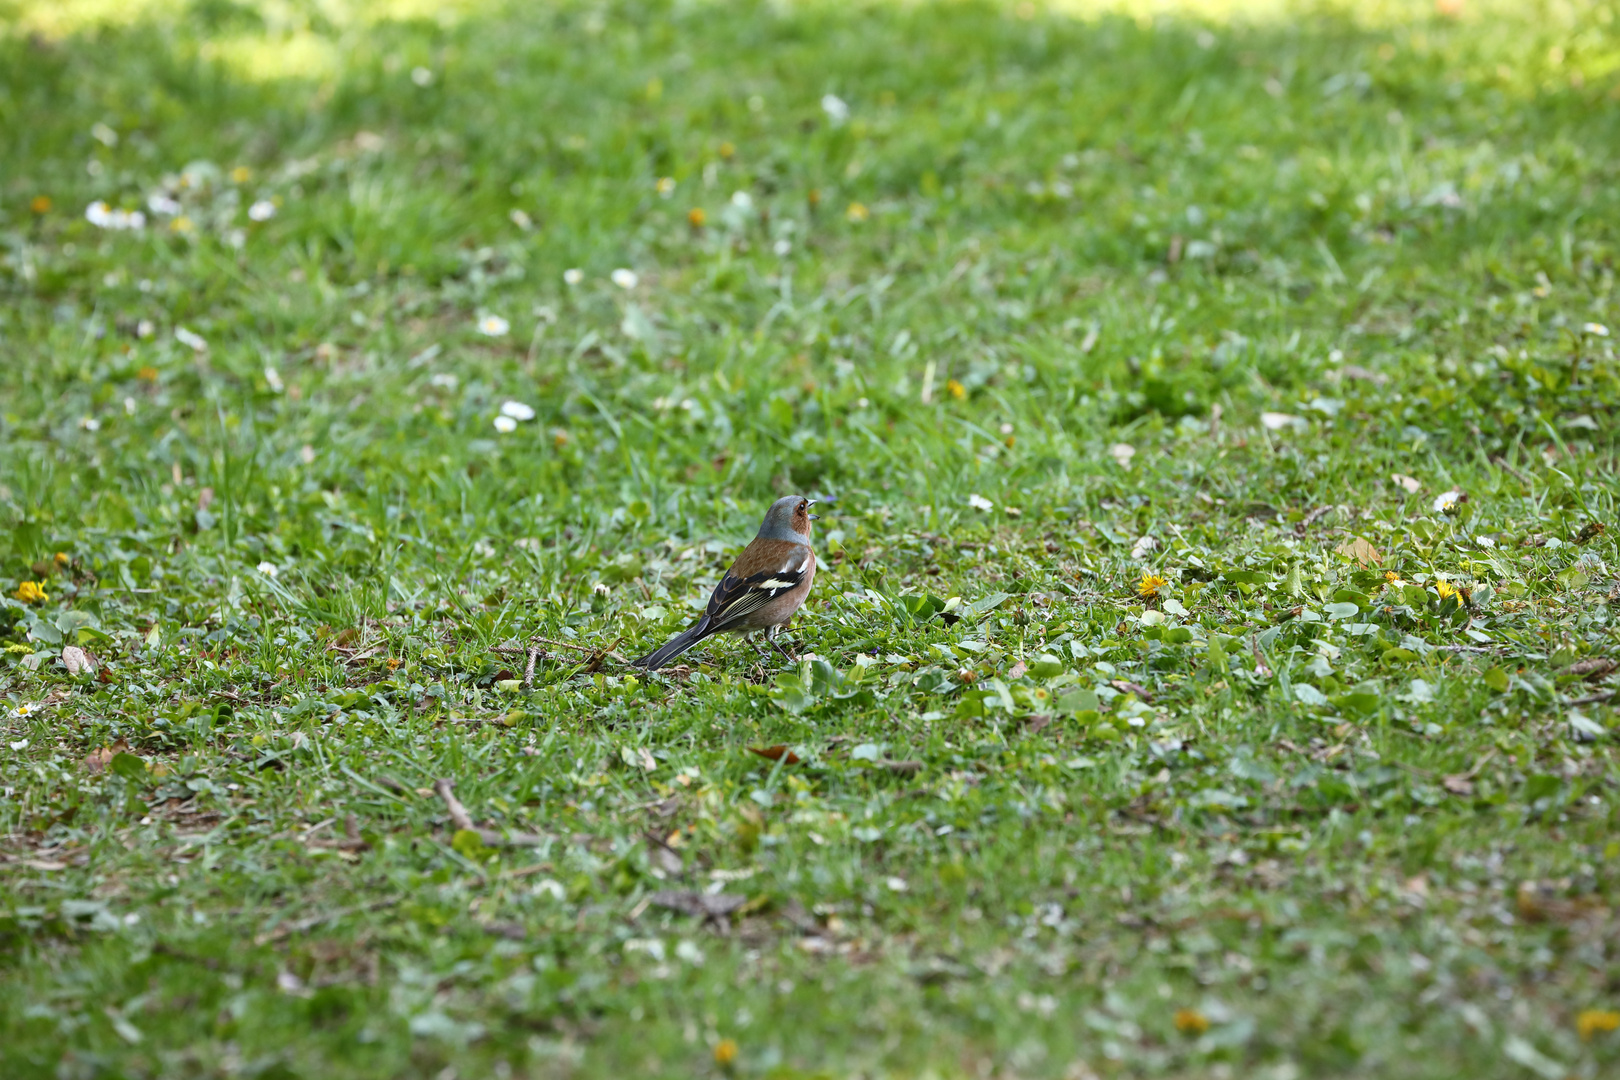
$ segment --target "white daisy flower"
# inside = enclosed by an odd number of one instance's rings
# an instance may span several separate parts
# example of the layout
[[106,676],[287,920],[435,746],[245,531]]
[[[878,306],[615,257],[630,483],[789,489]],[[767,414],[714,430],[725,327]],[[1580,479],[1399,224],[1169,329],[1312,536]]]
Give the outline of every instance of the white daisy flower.
[[1583,325],[1583,331],[1588,334],[1595,336],[1606,337],[1610,335],[1610,331],[1607,326],[1594,322],[1588,322]]
[[848,120],[850,113],[850,109],[847,103],[835,94],[828,93],[823,96],[820,102],[821,107],[834,124],[841,124]]
[[505,434],[513,433],[517,427],[517,421],[511,417],[504,415],[495,416],[493,423],[498,432]]
[[418,66],[412,69],[410,76],[411,80],[416,86],[425,88],[433,82],[434,78],[434,74],[431,69],[423,66]]
[[206,351],[208,347],[206,340],[196,333],[184,327],[179,327],[173,332],[176,340],[198,352]]
[[639,281],[638,275],[633,271],[625,268],[619,268],[612,271],[610,278],[615,285],[627,290],[634,289]]
[[751,194],[743,190],[739,190],[734,192],[730,199],[731,204],[737,208],[745,211],[751,209],[753,205],[753,200]]
[[274,563],[267,561],[261,561],[256,568],[257,572],[269,578],[276,578],[279,572],[278,567]]
[[455,390],[458,384],[457,376],[449,373],[436,373],[430,377],[429,382],[434,387],[450,391]]
[[527,404],[512,400],[508,400],[502,404],[500,411],[502,415],[517,421],[528,421],[534,419],[536,414],[534,409]]
[[147,200],[148,207],[153,213],[165,216],[174,216],[180,213],[182,208],[179,202],[163,192],[154,192]]
[[496,337],[503,336],[509,331],[510,327],[509,321],[499,315],[484,315],[478,322],[478,331],[485,336]]
[[982,511],[987,512],[994,509],[994,503],[990,500],[976,493],[968,496],[968,504],[973,508]]
[[1433,511],[1441,514],[1451,507],[1457,504],[1462,493],[1454,489],[1440,494],[1433,502]]
[[264,370],[264,376],[271,391],[275,393],[281,393],[284,389],[284,383],[276,368],[267,366]]
[[577,268],[571,268],[564,271],[563,278],[566,284],[571,286],[575,286],[581,283],[584,278],[584,274],[582,270]]
[[276,206],[272,201],[261,199],[251,204],[248,210],[248,217],[255,222],[262,222],[268,220],[276,214]]
[[786,239],[778,239],[773,246],[773,250],[778,257],[786,257],[792,252],[792,242]]
[[40,707],[34,704],[25,702],[10,710],[9,716],[13,719],[22,719],[27,718],[39,711]]

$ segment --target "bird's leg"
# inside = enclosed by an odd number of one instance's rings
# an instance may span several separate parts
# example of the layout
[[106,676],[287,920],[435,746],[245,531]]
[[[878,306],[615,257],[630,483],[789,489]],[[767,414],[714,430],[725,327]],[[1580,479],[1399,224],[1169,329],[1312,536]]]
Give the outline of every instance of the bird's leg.
[[767,642],[773,646],[782,656],[790,662],[796,662],[797,658],[782,646],[775,638],[780,627],[772,626],[765,629],[765,635]]

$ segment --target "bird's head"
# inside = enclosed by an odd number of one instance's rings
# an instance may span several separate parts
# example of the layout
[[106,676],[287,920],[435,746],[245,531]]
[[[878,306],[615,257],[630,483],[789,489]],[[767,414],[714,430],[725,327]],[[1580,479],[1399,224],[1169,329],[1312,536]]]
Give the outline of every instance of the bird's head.
[[766,514],[760,530],[759,536],[781,539],[794,539],[809,542],[812,532],[812,523],[817,517],[810,512],[813,501],[802,496],[785,496],[772,504]]

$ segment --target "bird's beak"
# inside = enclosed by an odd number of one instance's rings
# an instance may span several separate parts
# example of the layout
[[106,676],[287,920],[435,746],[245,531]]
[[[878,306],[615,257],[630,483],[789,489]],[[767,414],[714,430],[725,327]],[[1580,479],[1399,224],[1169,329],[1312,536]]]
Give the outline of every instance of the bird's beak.
[[809,520],[813,521],[820,520],[820,515],[809,514],[808,516]]

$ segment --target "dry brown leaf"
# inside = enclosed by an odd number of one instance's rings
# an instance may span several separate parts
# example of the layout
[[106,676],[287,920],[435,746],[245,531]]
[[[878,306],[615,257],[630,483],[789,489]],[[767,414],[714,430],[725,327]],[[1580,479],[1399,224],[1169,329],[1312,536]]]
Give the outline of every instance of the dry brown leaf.
[[1110,680],[1110,685],[1121,693],[1133,694],[1144,703],[1151,703],[1154,697],[1153,693],[1139,684],[1123,679]]
[[1455,774],[1445,776],[1442,781],[1443,787],[1450,793],[1460,796],[1471,796],[1474,791],[1474,785],[1472,779],[1467,774]]
[[1024,661],[1018,660],[1007,673],[1007,677],[1009,681],[1022,678],[1027,672],[1028,668]]
[[785,743],[763,748],[749,747],[749,752],[773,761],[782,761],[787,765],[798,764],[801,760]]
[[77,676],[84,674],[94,674],[97,668],[93,657],[80,647],[70,645],[63,648],[61,657],[70,674]]
[[1381,563],[1383,555],[1366,540],[1358,536],[1342,543],[1335,549],[1336,553],[1355,559],[1364,569]]
[[1418,493],[1422,489],[1422,484],[1415,478],[1399,473],[1391,474],[1390,480],[1409,493],[1414,494]]
[[725,893],[709,894],[686,890],[667,890],[654,893],[648,898],[650,905],[708,919],[722,919],[741,908],[748,901],[746,896]]
[[1567,670],[1568,674],[1582,677],[1587,680],[1595,681],[1604,677],[1615,671],[1620,664],[1613,659],[1602,657],[1592,657],[1573,663]]

